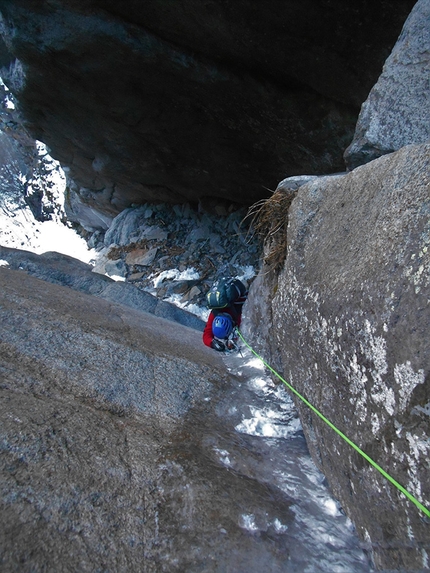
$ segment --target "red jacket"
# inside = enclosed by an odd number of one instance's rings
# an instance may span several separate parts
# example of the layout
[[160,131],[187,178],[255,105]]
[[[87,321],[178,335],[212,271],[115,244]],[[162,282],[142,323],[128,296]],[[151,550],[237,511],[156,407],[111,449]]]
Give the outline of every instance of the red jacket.
[[[212,342],[214,338],[212,330],[212,326],[215,316],[220,313],[220,311],[217,312],[211,311],[208,318],[203,334],[203,341],[206,346],[210,347]],[[231,314],[236,326],[240,326],[241,320],[241,306],[239,312],[234,309],[230,307],[226,307],[221,310],[221,312]]]

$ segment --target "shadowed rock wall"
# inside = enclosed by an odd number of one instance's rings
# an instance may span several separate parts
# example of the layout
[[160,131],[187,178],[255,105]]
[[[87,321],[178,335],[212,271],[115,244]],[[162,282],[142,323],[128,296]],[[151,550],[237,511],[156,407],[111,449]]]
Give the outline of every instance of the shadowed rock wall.
[[9,50],[21,63],[6,74],[32,135],[48,144],[54,157],[70,168],[72,202],[79,211],[79,200],[111,215],[134,203],[157,200],[175,203],[198,200],[205,196],[221,197],[250,205],[286,176],[304,173],[326,173],[343,169],[342,153],[351,139],[359,106],[376,80],[414,1],[398,1],[394,10],[387,0],[347,2],[340,0],[327,2],[301,1],[255,3],[212,1],[161,2],[53,1],[3,0],[0,7],[3,18],[3,36]]

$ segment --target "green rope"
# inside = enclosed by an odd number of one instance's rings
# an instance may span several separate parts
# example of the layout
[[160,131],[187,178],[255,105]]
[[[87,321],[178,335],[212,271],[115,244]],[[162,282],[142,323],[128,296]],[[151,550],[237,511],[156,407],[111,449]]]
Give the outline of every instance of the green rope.
[[430,517],[430,511],[425,507],[411,494],[364,452],[320,412],[290,384],[283,378],[247,343],[239,329],[237,329],[239,335],[242,341],[255,356],[277,377],[302,401],[317,415],[345,441],[363,457],[412,502],[428,517]]

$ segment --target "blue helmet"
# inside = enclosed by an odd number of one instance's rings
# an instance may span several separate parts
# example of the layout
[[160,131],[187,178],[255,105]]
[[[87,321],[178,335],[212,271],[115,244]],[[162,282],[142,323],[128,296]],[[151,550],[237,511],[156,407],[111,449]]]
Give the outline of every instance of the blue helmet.
[[225,313],[217,315],[214,319],[212,326],[212,331],[214,336],[221,339],[225,339],[229,336],[233,329],[233,321],[230,315]]

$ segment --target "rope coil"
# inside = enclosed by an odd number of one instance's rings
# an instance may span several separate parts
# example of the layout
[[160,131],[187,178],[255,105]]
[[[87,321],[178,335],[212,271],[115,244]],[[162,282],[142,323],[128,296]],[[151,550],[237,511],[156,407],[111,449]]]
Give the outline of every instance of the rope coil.
[[247,348],[280,380],[305,404],[332,429],[347,443],[365,459],[376,469],[393,485],[421,510],[426,516],[430,518],[430,511],[422,504],[399,483],[393,478],[371,458],[363,451],[351,440],[342,432],[315,407],[305,398],[261,357],[247,342],[239,329],[237,329],[238,335]]

